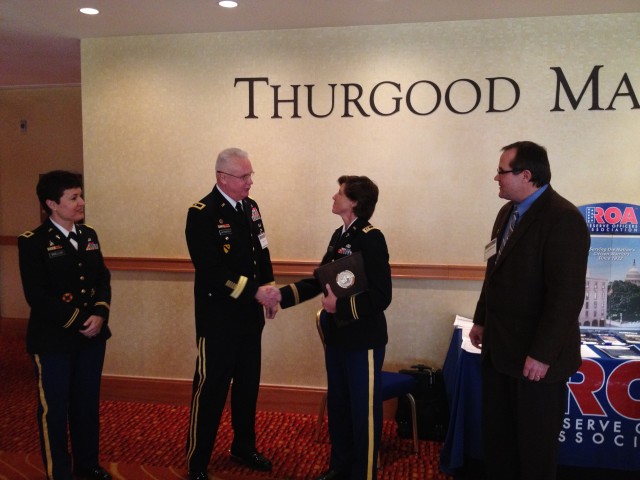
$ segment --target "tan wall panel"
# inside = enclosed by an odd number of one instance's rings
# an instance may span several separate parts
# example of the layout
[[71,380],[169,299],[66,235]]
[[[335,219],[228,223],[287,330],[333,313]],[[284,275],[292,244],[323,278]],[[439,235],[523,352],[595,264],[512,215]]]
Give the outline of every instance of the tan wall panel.
[[[37,227],[40,222],[40,209],[35,190],[39,174],[55,169],[65,169],[82,172],[83,162],[81,92],[79,86],[63,87],[0,89],[0,235],[16,237],[25,231]],[[15,246],[3,246],[0,250],[0,316],[16,318],[28,316],[28,307],[23,295],[18,272],[17,253]],[[27,120],[27,131],[21,131],[20,125],[22,120]]]
[[[192,274],[180,274],[125,272],[114,272],[112,281],[114,294],[110,323],[114,336],[109,342],[105,370],[108,374],[116,375],[179,379],[187,379],[193,375],[196,351],[193,315]],[[472,315],[481,282],[463,281],[431,281],[394,279],[394,300],[387,312],[390,338],[385,362],[386,368],[395,370],[419,363],[441,366],[450,340],[455,311],[467,316]],[[274,320],[267,320],[263,334],[263,359],[262,382],[266,384],[314,387],[326,385],[323,351],[315,324],[315,315],[320,306],[320,297],[294,307],[280,311]],[[290,283],[297,278],[282,277],[277,279],[279,285]]]
[[[631,203],[637,195],[634,179],[614,172],[633,168],[640,140],[636,134],[639,115],[628,98],[619,97],[615,112],[589,111],[590,91],[577,111],[570,110],[552,113],[557,78],[550,67],[561,66],[578,95],[595,65],[603,65],[599,83],[602,107],[607,107],[625,72],[632,80],[640,75],[640,59],[628,53],[638,48],[638,14],[629,14],[300,30],[92,39],[82,41],[86,164],[90,198],[100,206],[97,213],[109,236],[104,240],[114,256],[187,256],[183,236],[186,207],[211,190],[215,153],[231,144],[246,148],[251,154],[256,172],[252,194],[261,205],[274,258],[317,259],[322,255],[330,231],[340,223],[329,211],[338,175],[345,173],[369,174],[381,187],[380,203],[372,221],[386,233],[393,261],[427,263],[480,263],[495,212],[501,204],[493,178],[501,145],[529,137],[549,147],[555,188],[577,204],[610,199]],[[434,114],[422,117],[411,114],[405,105],[398,115],[345,118],[337,114],[321,120],[304,113],[306,98],[301,92],[302,118],[291,119],[292,107],[281,105],[282,119],[272,119],[273,97],[270,86],[256,86],[255,111],[259,118],[249,120],[247,85],[233,86],[237,77],[264,77],[281,87],[282,98],[292,98],[291,84],[324,86],[326,95],[328,83],[358,83],[364,87],[363,104],[367,104],[370,90],[382,80],[401,83],[404,95],[411,84],[424,78],[438,84],[443,93],[452,82],[463,78],[475,80],[483,91],[480,106],[467,116],[450,112],[443,103]],[[506,113],[485,113],[488,107],[488,77],[512,77],[521,87],[518,107]],[[453,103],[461,110],[472,104],[471,89],[463,84],[454,89]],[[336,94],[336,110],[345,102]],[[610,158],[615,158],[617,169],[610,169]],[[123,218],[131,219],[123,229]]]
[[[89,222],[98,230],[107,257],[187,257],[183,231],[187,207],[212,189],[214,155],[231,144],[249,150],[256,174],[252,195],[261,204],[273,259],[320,260],[331,232],[340,222],[330,211],[337,176],[344,173],[368,174],[380,185],[381,197],[373,222],[385,232],[393,263],[480,264],[495,213],[501,204],[493,177],[501,145],[528,137],[549,147],[554,187],[577,204],[608,201],[637,203],[637,164],[639,114],[623,96],[616,103],[617,111],[589,112],[585,100],[578,110],[552,114],[556,80],[550,66],[562,66],[579,92],[594,65],[603,65],[599,84],[605,108],[626,72],[635,83],[640,76],[639,43],[639,15],[631,14],[286,31],[93,39],[82,42],[85,175]],[[444,89],[456,79],[471,78],[485,89],[487,77],[507,76],[519,81],[521,103],[512,112],[486,114],[486,91],[481,108],[467,115],[456,115],[442,108],[428,117],[411,116],[406,109],[392,117],[291,119],[288,106],[282,106],[283,119],[269,119],[273,99],[261,93],[255,102],[261,118],[248,120],[246,88],[233,87],[234,77],[268,76],[272,83],[283,84],[283,96],[290,97],[289,84],[360,83],[367,90],[385,79],[402,83],[404,94],[413,81],[429,78]],[[108,344],[106,374],[189,379],[195,358],[192,286],[192,273],[113,272],[112,340]],[[394,370],[417,362],[442,364],[455,314],[472,316],[481,282],[394,279],[394,300],[388,311],[390,339],[385,364]],[[322,352],[312,320],[320,302],[315,300],[281,313],[266,326],[263,339],[263,383],[308,386],[324,386]],[[2,158],[2,234],[21,233],[14,216],[9,230],[4,229],[6,160]],[[2,247],[2,299],[7,291],[5,257],[13,247]],[[18,306],[5,313],[5,301],[0,299],[4,316],[17,317]],[[19,184],[33,193],[34,180],[27,178]],[[30,192],[19,198],[36,199]],[[28,166],[36,172],[45,166]],[[295,279],[278,278],[281,284]]]
[[[638,14],[300,30],[94,39],[82,41],[84,139],[88,195],[107,256],[187,257],[184,228],[187,207],[210,191],[214,180],[214,159],[220,149],[236,145],[249,151],[256,173],[252,195],[261,206],[273,259],[320,260],[331,232],[341,221],[330,212],[337,177],[344,173],[367,174],[379,183],[381,196],[373,221],[386,235],[393,263],[481,264],[491,225],[501,203],[494,178],[501,146],[516,140],[533,139],[549,147],[554,187],[577,204],[605,201],[636,202],[638,177],[613,172],[634,171],[640,145],[638,112],[628,98],[620,97],[613,112],[590,112],[587,100],[574,112],[563,98],[566,111],[553,113],[556,78],[550,67],[561,66],[578,94],[595,65],[602,65],[599,87],[606,108],[624,74],[640,79],[640,58],[628,54],[639,48]],[[194,360],[191,274],[116,273],[114,277],[113,338],[107,360],[107,373],[178,378],[191,377]],[[254,111],[260,118],[248,119],[247,85],[233,86],[237,77],[268,77],[271,84],[280,84],[282,98],[292,98],[291,84],[316,84],[320,96],[330,83],[358,83],[364,87],[363,104],[374,85],[385,80],[401,83],[403,96],[411,84],[424,78],[438,84],[443,92],[456,79],[473,79],[482,89],[481,106],[467,115],[454,114],[443,105],[430,116],[413,116],[404,105],[398,115],[313,118],[301,108],[302,118],[291,119],[292,107],[281,105],[282,119],[272,119],[272,87],[256,86]],[[390,341],[385,364],[394,370],[418,362],[442,365],[455,314],[472,316],[481,282],[394,279],[394,300],[388,311]],[[265,327],[263,346],[263,383],[321,387],[325,380],[322,353],[313,322],[318,300],[283,312]],[[512,77],[522,90],[518,106],[508,113],[488,113],[487,77]],[[459,110],[473,103],[470,92],[460,87],[454,99]],[[392,108],[389,100],[378,103],[381,108]],[[344,103],[337,94],[336,109]],[[307,101],[301,89],[301,107]]]

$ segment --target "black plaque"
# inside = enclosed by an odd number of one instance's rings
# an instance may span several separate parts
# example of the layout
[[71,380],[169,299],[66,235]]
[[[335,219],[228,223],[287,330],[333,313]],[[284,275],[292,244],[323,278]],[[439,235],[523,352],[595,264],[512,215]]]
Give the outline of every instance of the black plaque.
[[314,270],[314,276],[319,282],[326,296],[327,293],[325,284],[329,284],[336,297],[341,298],[357,294],[367,289],[368,285],[367,279],[364,268],[364,264],[361,252],[356,252],[351,255],[339,259],[321,266]]

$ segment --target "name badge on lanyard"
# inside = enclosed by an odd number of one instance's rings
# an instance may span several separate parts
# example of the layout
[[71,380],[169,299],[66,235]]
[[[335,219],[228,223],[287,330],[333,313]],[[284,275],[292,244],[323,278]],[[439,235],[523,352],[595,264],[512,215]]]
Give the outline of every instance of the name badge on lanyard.
[[486,261],[497,253],[497,238],[493,238],[485,247],[484,252],[484,260],[486,263]]
[[258,237],[260,241],[262,249],[266,249],[268,246],[268,242],[266,236],[267,235],[263,232],[259,234]]

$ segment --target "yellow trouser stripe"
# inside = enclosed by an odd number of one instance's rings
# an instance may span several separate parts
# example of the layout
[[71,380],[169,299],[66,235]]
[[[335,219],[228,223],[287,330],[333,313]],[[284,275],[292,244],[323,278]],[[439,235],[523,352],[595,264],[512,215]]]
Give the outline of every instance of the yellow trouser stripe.
[[41,419],[42,427],[42,432],[46,462],[47,478],[53,478],[53,466],[47,420],[48,406],[42,382],[42,367],[39,355],[35,354],[34,357],[36,363],[38,374],[38,387],[40,402],[42,409],[42,415]]
[[204,383],[206,379],[206,363],[205,338],[201,336],[198,340],[198,347],[197,366],[199,381],[197,389],[192,399],[190,425],[189,430],[189,449],[187,453],[187,462],[188,465],[196,447],[197,439],[197,421],[200,397]]
[[376,462],[376,458],[374,458],[374,440],[375,436],[374,431],[374,356],[374,350],[370,349],[368,352],[368,375],[369,379],[368,384],[368,432],[368,448],[367,479],[372,480],[373,476],[374,462]]

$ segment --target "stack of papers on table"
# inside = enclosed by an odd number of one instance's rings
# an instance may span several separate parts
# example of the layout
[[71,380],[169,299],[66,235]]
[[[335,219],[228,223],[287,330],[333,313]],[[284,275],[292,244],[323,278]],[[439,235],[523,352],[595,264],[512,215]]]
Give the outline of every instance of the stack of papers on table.
[[471,353],[479,354],[482,351],[472,345],[469,337],[469,333],[473,325],[473,320],[461,316],[457,314],[454,323],[454,327],[459,327],[462,331],[462,349]]
[[600,357],[595,351],[591,349],[588,345],[582,344],[581,347],[581,357],[584,358],[598,358]]

